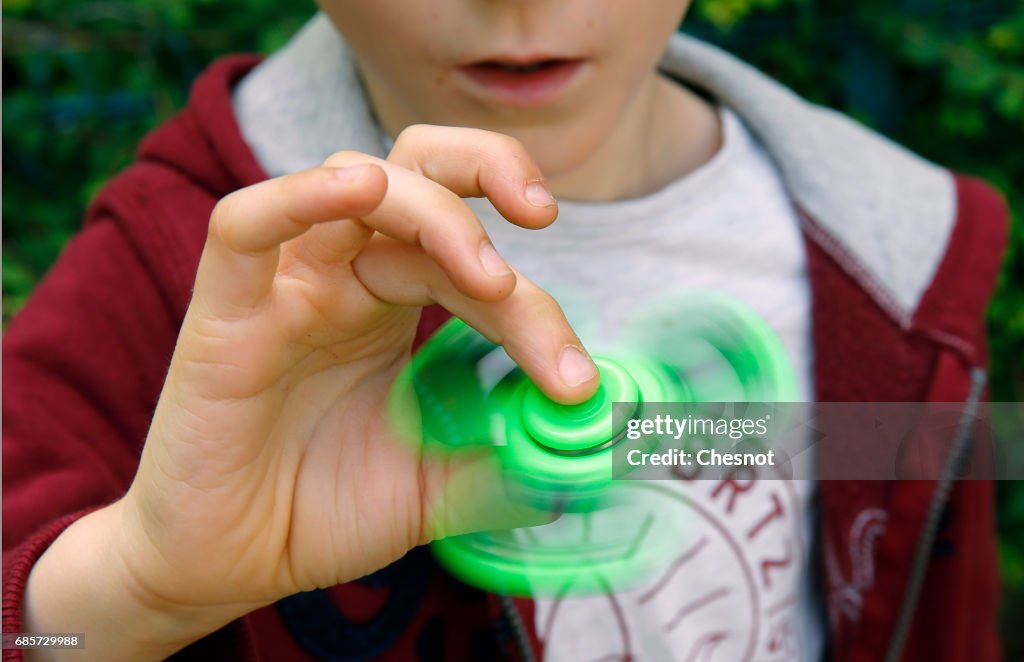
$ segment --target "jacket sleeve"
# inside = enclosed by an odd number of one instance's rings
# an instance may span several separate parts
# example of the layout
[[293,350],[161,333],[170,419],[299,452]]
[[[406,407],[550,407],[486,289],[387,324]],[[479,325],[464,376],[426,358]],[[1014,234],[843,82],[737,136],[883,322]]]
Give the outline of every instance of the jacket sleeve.
[[[81,516],[122,496],[131,482],[180,326],[155,278],[113,220],[101,218],[87,225],[71,242],[4,335],[2,354],[3,419],[3,631],[23,632],[22,605],[27,578],[35,561],[64,529]],[[242,623],[238,621],[178,653],[185,659],[201,659],[207,655],[241,660],[251,655]],[[4,650],[4,659],[21,659],[20,651]]]

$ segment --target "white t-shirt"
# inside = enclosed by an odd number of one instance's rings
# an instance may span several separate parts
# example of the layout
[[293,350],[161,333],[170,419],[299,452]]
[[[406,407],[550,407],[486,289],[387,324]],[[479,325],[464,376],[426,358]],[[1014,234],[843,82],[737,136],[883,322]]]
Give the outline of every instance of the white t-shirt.
[[[517,269],[558,298],[590,352],[599,353],[601,346],[614,346],[614,333],[630,320],[631,312],[662,295],[688,289],[728,293],[752,306],[780,336],[795,366],[801,400],[812,400],[810,317],[810,296],[804,247],[796,215],[772,160],[733,112],[722,108],[724,143],[719,152],[701,168],[647,196],[608,203],[561,201],[558,220],[544,231],[523,230],[503,220],[486,200],[470,200],[500,253]],[[824,611],[813,582],[814,481],[700,479],[667,481],[662,516],[685,518],[693,530],[665,571],[640,587],[611,595],[537,600],[536,624],[549,661],[626,659],[651,660],[820,660],[825,636]],[[772,478],[762,467],[757,478]]]

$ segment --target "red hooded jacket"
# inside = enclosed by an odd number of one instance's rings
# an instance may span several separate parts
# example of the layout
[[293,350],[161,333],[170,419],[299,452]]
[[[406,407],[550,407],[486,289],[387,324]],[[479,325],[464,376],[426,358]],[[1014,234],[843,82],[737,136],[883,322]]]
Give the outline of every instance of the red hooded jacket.
[[[118,499],[130,485],[190,294],[212,207],[226,193],[267,178],[241,134],[230,103],[230,89],[258,60],[237,55],[218,61],[196,81],[188,107],[141,142],[137,162],[110,183],[91,206],[84,226],[6,332],[3,344],[3,631],[22,631],[22,604],[27,576],[39,555],[76,517]],[[918,659],[937,660],[991,660],[1000,657],[996,630],[998,593],[992,483],[941,481],[820,481],[821,582],[828,613],[830,658],[838,660]],[[946,252],[911,318],[897,320],[866,284],[857,262],[809,213],[803,213],[813,311],[814,380],[817,401],[963,401],[980,394],[986,355],[983,320],[1005,243],[1007,213],[1000,197],[977,180],[955,175],[957,214]],[[421,550],[414,550],[405,559],[363,580],[287,599],[246,616],[181,651],[175,659],[490,659],[515,654],[515,641],[539,651],[530,601],[505,602],[456,583]],[[446,312],[428,308],[423,315],[418,343],[446,319]],[[18,651],[4,650],[4,659],[21,659]]]

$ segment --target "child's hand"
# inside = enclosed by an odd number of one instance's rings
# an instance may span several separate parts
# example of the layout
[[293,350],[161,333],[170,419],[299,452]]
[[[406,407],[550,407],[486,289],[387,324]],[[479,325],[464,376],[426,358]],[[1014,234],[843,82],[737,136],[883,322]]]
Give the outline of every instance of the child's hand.
[[264,182],[228,195],[214,211],[194,290],[135,478],[128,494],[105,515],[119,542],[110,548],[141,601],[209,631],[249,611],[293,593],[356,579],[397,559],[413,547],[451,533],[503,524],[494,510],[465,514],[442,496],[457,484],[484,485],[467,477],[480,468],[471,462],[428,463],[390,436],[385,414],[388,389],[408,358],[421,306],[438,302],[502,345],[547,394],[563,402],[581,401],[596,389],[596,372],[555,301],[502,262],[462,197],[486,195],[507,219],[524,227],[541,228],[552,222],[557,210],[532,160],[514,139],[478,130],[419,126],[402,133],[386,162],[354,151],[335,154],[320,167]]

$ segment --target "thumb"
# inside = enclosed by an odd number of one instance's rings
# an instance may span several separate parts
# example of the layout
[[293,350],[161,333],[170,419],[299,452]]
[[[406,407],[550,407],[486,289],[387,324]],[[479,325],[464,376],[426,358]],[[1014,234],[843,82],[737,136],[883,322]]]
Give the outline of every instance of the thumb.
[[424,480],[422,536],[421,545],[445,537],[483,531],[492,531],[536,526],[550,523],[558,518],[560,513],[534,502],[528,502],[516,489],[516,485],[501,468],[495,453],[490,449],[465,449],[441,456],[429,457],[424,460]]

